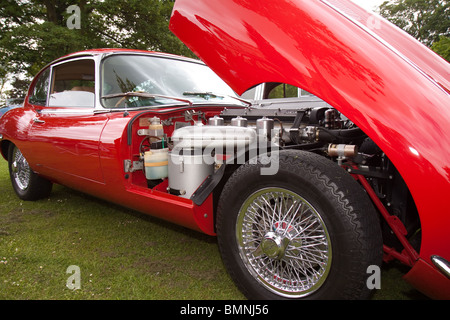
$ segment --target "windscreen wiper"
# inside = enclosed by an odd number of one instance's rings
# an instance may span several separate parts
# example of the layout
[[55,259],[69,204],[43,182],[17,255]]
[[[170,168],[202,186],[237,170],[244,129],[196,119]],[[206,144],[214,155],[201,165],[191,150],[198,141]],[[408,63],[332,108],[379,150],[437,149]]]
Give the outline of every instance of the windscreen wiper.
[[239,98],[234,96],[228,95],[217,94],[212,92],[196,92],[187,91],[183,92],[183,95],[188,96],[198,96],[204,98],[205,100],[209,100],[209,98],[222,98],[228,97],[237,100],[250,106],[252,105],[252,103],[244,99]]
[[117,98],[122,97],[120,98],[132,97],[153,98],[162,98],[174,100],[186,103],[192,108],[193,104],[190,100],[177,97],[167,96],[166,95],[152,94],[146,92],[138,91],[133,91],[135,92],[118,93],[106,95],[102,96],[101,99],[106,99]]

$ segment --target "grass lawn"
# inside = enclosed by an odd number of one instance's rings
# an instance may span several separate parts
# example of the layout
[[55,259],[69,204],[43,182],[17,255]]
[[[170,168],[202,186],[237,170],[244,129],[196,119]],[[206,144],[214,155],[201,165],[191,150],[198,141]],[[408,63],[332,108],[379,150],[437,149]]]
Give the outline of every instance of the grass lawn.
[[[192,231],[85,195],[55,184],[52,194],[49,198],[35,202],[25,202],[16,197],[10,184],[6,161],[0,160],[0,300],[78,300],[134,299],[139,300],[239,300],[245,299],[232,282],[222,265],[215,238]],[[404,270],[396,264],[382,268],[381,289],[374,294],[373,300],[399,300],[426,299],[401,279]],[[80,271],[80,289],[70,290],[66,285],[73,273],[67,273],[68,266],[78,266]]]

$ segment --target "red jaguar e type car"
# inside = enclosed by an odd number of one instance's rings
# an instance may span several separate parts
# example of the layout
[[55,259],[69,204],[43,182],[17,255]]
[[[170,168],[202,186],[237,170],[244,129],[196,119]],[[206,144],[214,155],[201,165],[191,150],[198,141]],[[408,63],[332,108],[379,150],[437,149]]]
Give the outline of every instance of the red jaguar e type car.
[[[346,0],[289,1],[285,0],[176,0],[169,28],[204,62],[166,54],[132,50],[104,49],[75,53],[56,60],[43,69],[32,82],[23,107],[10,110],[0,119],[0,149],[9,166],[13,188],[21,199],[36,200],[49,195],[53,183],[58,183],[210,235],[217,235],[223,262],[238,287],[250,299],[367,299],[374,288],[372,274],[382,263],[397,259],[411,268],[404,278],[431,298],[450,299],[450,215],[447,202],[450,186],[450,68],[447,62],[389,23]],[[309,92],[292,99],[243,100],[239,95],[252,88],[265,91],[280,88],[284,98],[287,87]]]

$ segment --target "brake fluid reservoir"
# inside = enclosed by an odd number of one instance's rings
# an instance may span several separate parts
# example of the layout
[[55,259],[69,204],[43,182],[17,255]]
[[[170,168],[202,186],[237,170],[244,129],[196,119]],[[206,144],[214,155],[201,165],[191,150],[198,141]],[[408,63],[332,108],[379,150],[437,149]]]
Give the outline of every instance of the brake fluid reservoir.
[[161,122],[160,118],[156,117],[152,117],[154,118],[149,119],[150,124],[149,125],[149,135],[155,137],[162,137],[164,133],[163,126],[161,123]]
[[163,149],[153,149],[150,151],[145,152],[144,157],[145,174],[147,179],[150,180],[163,179],[168,177],[168,147]]

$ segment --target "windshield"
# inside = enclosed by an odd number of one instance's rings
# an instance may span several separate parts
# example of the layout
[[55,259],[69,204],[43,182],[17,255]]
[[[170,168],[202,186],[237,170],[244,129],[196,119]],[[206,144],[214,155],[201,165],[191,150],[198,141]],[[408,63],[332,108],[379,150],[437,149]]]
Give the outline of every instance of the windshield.
[[[181,100],[169,99],[173,97],[189,100],[195,103],[210,100],[216,103],[240,103],[232,98],[237,96],[232,89],[210,69],[201,63],[147,55],[115,55],[106,58],[102,64],[101,75],[101,89],[102,103],[105,108],[134,108],[148,106],[161,106],[169,104],[180,103]],[[150,95],[140,94],[132,94],[134,92],[147,93]]]

